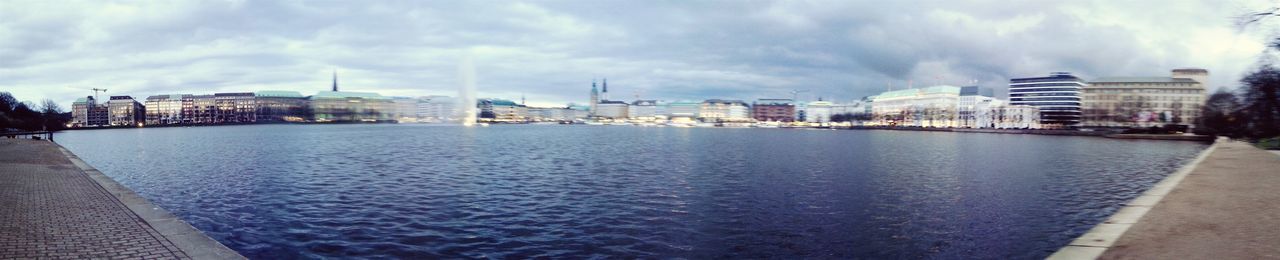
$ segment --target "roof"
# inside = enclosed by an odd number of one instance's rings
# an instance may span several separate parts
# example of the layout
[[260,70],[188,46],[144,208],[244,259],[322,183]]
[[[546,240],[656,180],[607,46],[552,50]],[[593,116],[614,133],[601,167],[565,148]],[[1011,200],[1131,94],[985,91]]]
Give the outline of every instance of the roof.
[[878,95],[872,97],[873,100],[880,99],[907,97],[935,94],[954,94],[959,95],[961,88],[959,87],[947,85],[941,85],[937,86],[933,86],[919,89],[907,89],[884,92]]
[[704,103],[708,103],[717,104],[715,103],[734,105],[740,105],[744,106],[748,105],[743,101],[739,100],[733,100],[713,99],[709,99],[702,102]]
[[1193,79],[1165,77],[1105,77],[1103,78],[1099,78],[1089,82],[1091,83],[1199,83]]
[[487,102],[493,105],[506,106],[516,106],[518,105],[514,102],[509,100],[501,99],[478,99],[477,104]]
[[300,92],[294,91],[289,91],[267,90],[263,91],[259,91],[255,93],[255,96],[260,97],[270,97],[291,98],[305,98]]
[[147,100],[179,100],[183,98],[183,96],[192,96],[189,94],[171,94],[169,95],[155,95],[147,97]]
[[366,92],[357,92],[335,91],[323,91],[316,94],[310,97],[313,99],[341,99],[352,98],[375,99],[389,99],[386,97],[376,93]]
[[81,98],[76,99],[73,103],[86,103],[88,102],[88,98],[83,97]]
[[626,105],[627,103],[623,101],[604,100],[602,101],[601,101],[597,104],[621,104]]

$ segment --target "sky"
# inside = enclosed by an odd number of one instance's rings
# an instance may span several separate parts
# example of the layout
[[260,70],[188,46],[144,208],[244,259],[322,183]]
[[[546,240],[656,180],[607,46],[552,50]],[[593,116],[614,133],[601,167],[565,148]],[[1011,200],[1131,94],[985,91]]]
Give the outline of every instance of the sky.
[[562,106],[568,102],[587,103],[592,80],[608,79],[611,100],[653,99],[668,100],[791,98],[848,101],[892,89],[943,84],[988,86],[1003,94],[1009,78],[1041,76],[1062,70],[1088,79],[1110,76],[1167,76],[1173,68],[1196,67],[1211,71],[1209,88],[1234,87],[1242,75],[1255,68],[1280,18],[1249,27],[1237,26],[1238,15],[1279,5],[1263,1],[758,1],[50,1],[0,1],[0,89],[27,101],[51,99],[68,108],[74,99],[94,94],[91,88],[109,89],[104,95],[130,95],[139,99],[158,94],[294,90],[306,95],[328,90],[335,70],[343,91],[375,92],[389,96],[458,95],[460,62],[473,59],[478,97],[526,100],[532,106]]

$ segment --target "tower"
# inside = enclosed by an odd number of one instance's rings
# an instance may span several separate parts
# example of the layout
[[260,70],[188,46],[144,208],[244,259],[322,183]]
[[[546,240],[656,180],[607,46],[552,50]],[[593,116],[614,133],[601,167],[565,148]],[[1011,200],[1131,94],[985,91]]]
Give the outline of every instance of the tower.
[[599,103],[599,92],[597,88],[595,80],[593,79],[590,99],[589,106],[589,116],[594,116],[596,112],[597,108],[597,104]]
[[338,90],[338,82],[336,74],[336,70],[334,70],[333,73],[333,81],[332,90],[333,92],[337,92]]
[[607,78],[604,78],[602,84],[602,96],[603,100],[609,100],[609,97],[607,85]]

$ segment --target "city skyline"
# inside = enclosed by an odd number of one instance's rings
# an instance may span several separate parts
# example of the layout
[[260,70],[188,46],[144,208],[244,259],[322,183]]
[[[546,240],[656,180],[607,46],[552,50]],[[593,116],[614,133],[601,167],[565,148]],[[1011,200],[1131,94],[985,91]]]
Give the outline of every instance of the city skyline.
[[1254,2],[1200,2],[1160,3],[1161,16],[1134,16],[1125,14],[1148,11],[1148,3],[1036,2],[977,7],[961,3],[900,3],[845,2],[833,3],[764,2],[735,5],[541,2],[508,4],[468,3],[364,3],[348,5],[344,3],[188,2],[131,4],[18,2],[0,7],[8,22],[0,24],[7,37],[0,37],[0,87],[32,102],[49,97],[61,105],[94,93],[89,88],[110,88],[103,96],[288,90],[311,93],[330,89],[331,72],[340,74],[344,91],[376,92],[391,96],[453,95],[457,90],[456,66],[463,56],[475,56],[479,96],[512,99],[527,96],[533,106],[559,106],[570,102],[582,104],[589,98],[583,88],[591,78],[613,78],[616,97],[671,100],[790,98],[792,89],[806,90],[801,99],[849,100],[882,92],[892,83],[895,89],[943,84],[966,85],[971,81],[1003,91],[1008,79],[1068,70],[1087,80],[1111,76],[1160,76],[1169,68],[1200,67],[1215,72],[1206,88],[1230,87],[1255,61],[1266,39],[1262,29],[1233,27],[1232,17],[1254,7]]

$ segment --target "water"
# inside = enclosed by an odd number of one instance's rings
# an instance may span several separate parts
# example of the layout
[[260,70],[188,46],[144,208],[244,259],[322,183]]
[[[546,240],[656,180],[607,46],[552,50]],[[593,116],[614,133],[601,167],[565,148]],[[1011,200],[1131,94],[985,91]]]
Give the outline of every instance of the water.
[[256,125],[240,126],[95,130],[60,132],[56,140],[111,177],[242,254],[254,259],[352,257],[430,258],[448,257],[661,258],[1043,258],[1075,238],[1207,147],[1199,143],[1051,136],[889,131],[829,131],[783,129],[653,128],[612,126],[500,125],[484,128],[418,125]]

